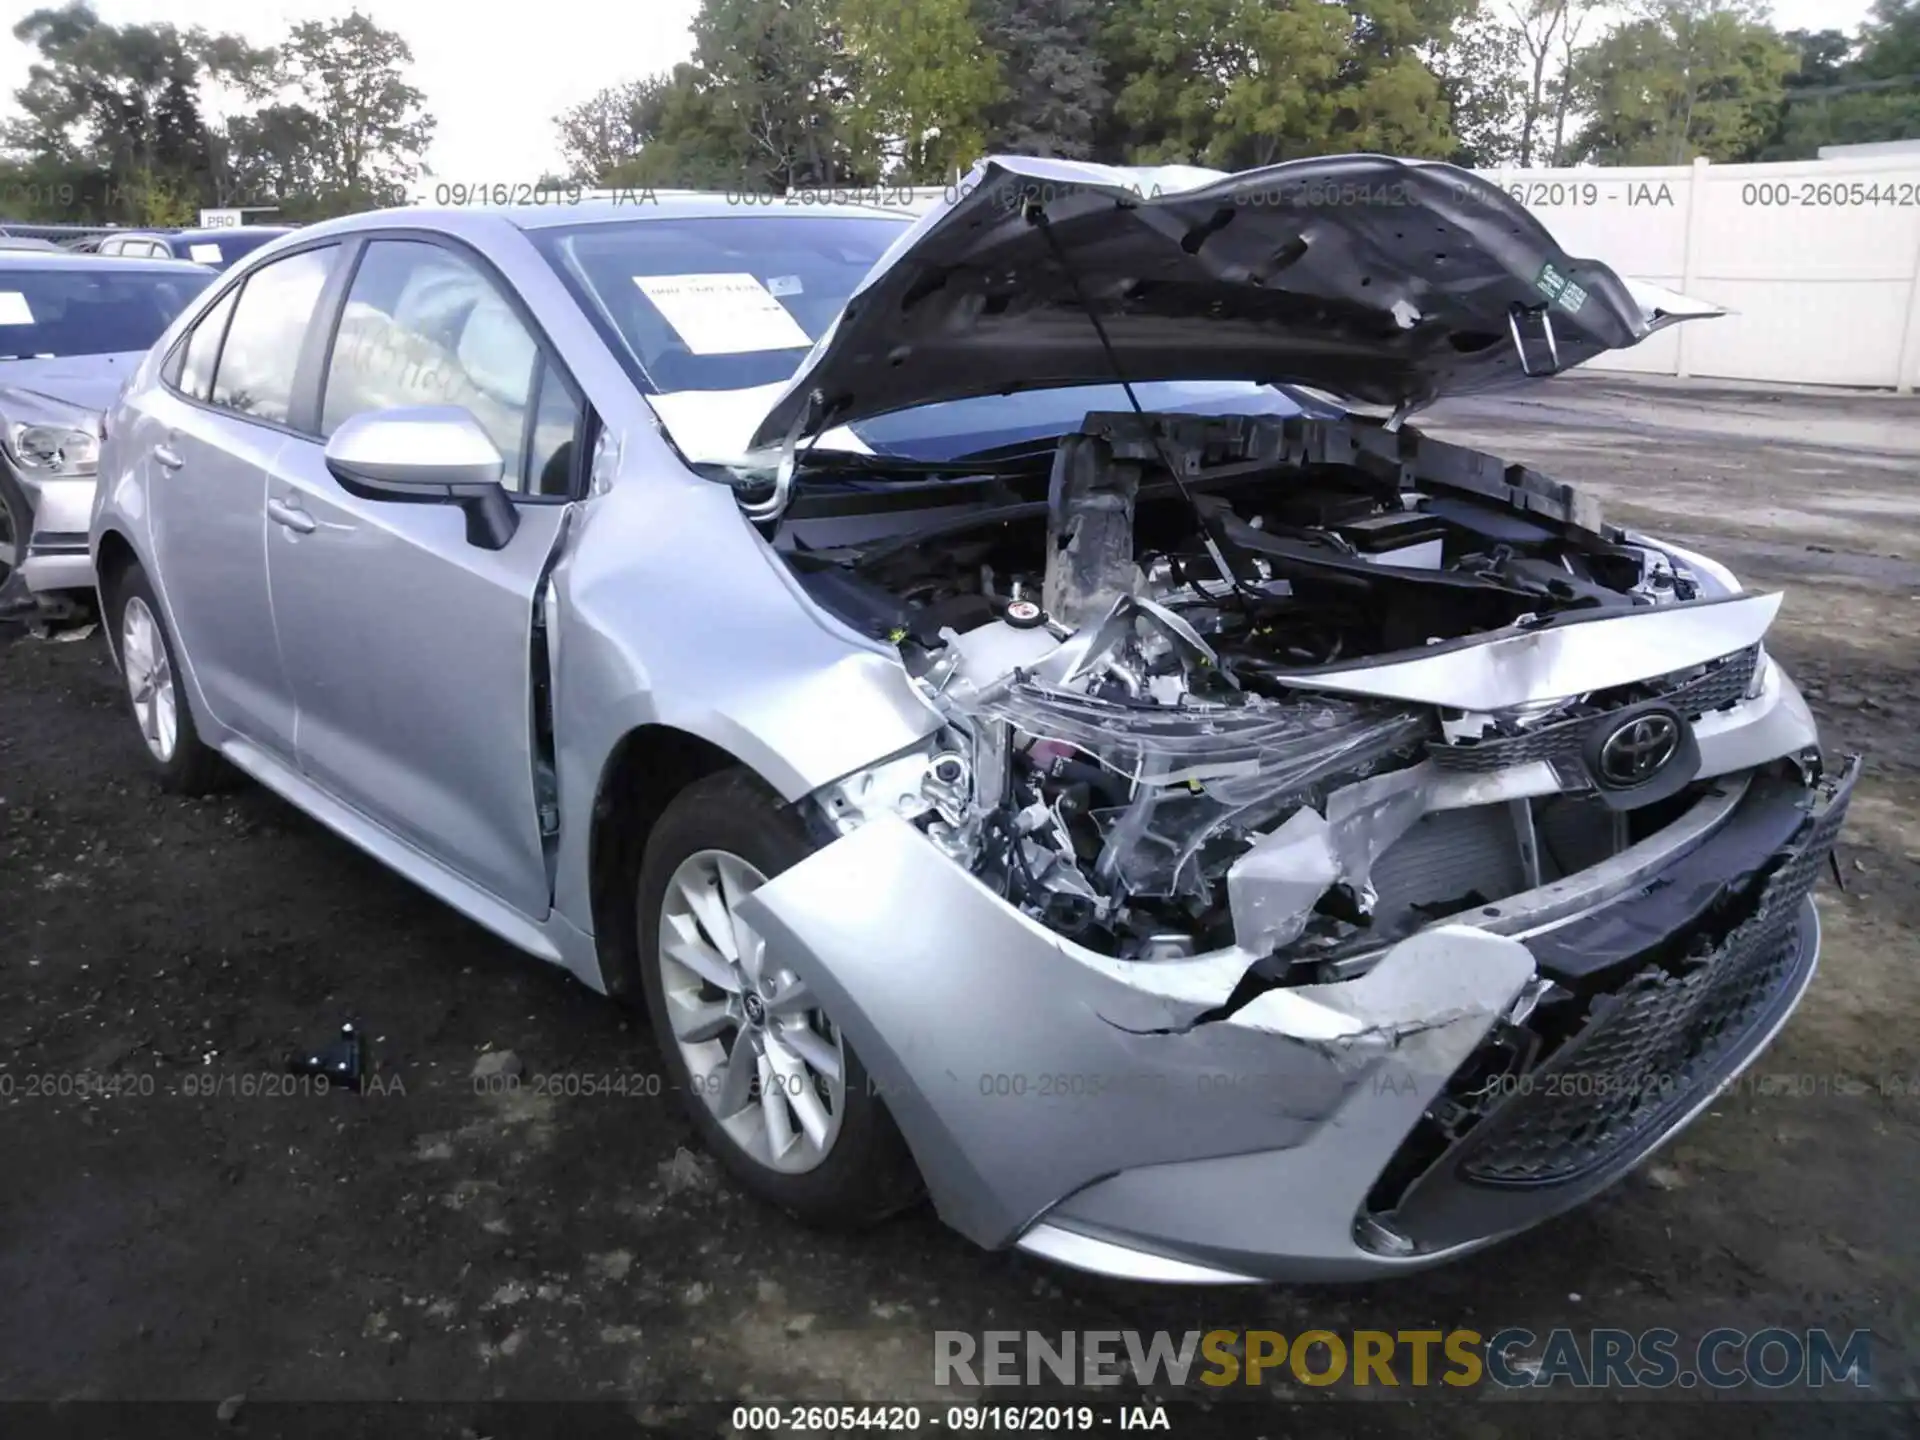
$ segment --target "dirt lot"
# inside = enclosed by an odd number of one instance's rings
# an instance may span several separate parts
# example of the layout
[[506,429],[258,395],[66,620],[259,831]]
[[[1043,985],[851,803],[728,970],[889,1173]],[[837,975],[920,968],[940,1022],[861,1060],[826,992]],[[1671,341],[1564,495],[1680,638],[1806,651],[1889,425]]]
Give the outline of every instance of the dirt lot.
[[[1912,1200],[1920,1184],[1920,529],[1920,400],[1776,394],[1582,378],[1516,400],[1456,406],[1426,424],[1593,488],[1617,517],[1714,549],[1752,584],[1788,592],[1773,644],[1807,689],[1832,745],[1870,758],[1840,854],[1850,893],[1822,886],[1827,955],[1808,999],[1758,1071],[1646,1170],[1586,1210],[1439,1273],[1371,1287],[1166,1292],[1090,1281],[1012,1256],[980,1254],[923,1211],[859,1240],[810,1234],[729,1190],[691,1143],[640,1020],[495,942],[257,787],[200,803],[162,797],[139,775],[136,737],[98,638],[57,645],[0,626],[0,1067],[0,1397],[178,1400],[269,1399],[951,1399],[931,1383],[934,1329],[1496,1327],[1871,1328],[1875,1403],[1794,1406],[1793,1433],[1911,1433],[1920,1386],[1920,1258]],[[289,1049],[323,1038],[350,1019],[372,1040],[384,1094],[186,1094],[194,1081],[271,1085]],[[625,1098],[477,1094],[471,1072],[487,1049],[514,1051],[530,1075],[637,1076]],[[1498,1404],[1350,1405],[1343,1418],[1382,1434],[1487,1434]],[[1233,1414],[1235,1433],[1286,1433],[1302,1419],[1282,1406],[1326,1398],[1287,1379]],[[1727,1412],[1693,1397],[1634,1421],[1663,1433],[1721,1433]],[[1555,1409],[1564,1433],[1616,1433],[1631,1418],[1605,1405]],[[47,1080],[81,1071],[120,1077],[113,1097],[44,1093]]]

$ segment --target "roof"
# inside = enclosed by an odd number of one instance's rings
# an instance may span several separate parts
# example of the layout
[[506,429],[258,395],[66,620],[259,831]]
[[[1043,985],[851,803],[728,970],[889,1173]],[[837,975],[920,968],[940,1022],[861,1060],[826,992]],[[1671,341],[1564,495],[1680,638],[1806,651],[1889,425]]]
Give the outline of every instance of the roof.
[[215,241],[241,234],[276,236],[287,233],[298,227],[273,225],[246,225],[237,227],[124,229],[112,231],[111,236],[156,239],[170,241]]
[[103,273],[125,273],[143,270],[165,273],[213,274],[211,267],[184,260],[109,256],[66,250],[45,251],[31,250],[0,250],[0,268],[12,272],[35,270],[99,270]]
[[911,212],[900,208],[850,203],[810,203],[804,206],[763,205],[743,199],[737,194],[650,190],[637,187],[611,197],[542,205],[441,207],[422,205],[392,207],[322,222],[311,229],[350,229],[368,225],[408,224],[457,230],[477,217],[495,217],[523,230],[647,219],[687,219],[741,217],[790,219],[816,217],[912,219]]
[[812,202],[791,206],[779,203],[760,203],[759,197],[715,192],[664,192],[637,188],[618,197],[585,201],[572,205],[535,205],[504,208],[498,213],[520,228],[531,230],[586,223],[602,223],[643,219],[775,218],[790,219],[814,217],[910,220],[911,213],[901,208],[850,202]]

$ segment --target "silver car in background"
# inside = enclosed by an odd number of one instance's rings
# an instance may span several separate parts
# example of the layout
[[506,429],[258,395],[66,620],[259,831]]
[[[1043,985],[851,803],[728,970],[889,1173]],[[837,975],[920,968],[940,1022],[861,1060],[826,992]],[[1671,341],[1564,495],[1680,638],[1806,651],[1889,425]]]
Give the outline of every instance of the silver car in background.
[[92,597],[94,584],[86,531],[93,504],[100,418],[154,341],[212,279],[212,270],[183,262],[114,262],[47,247],[0,250],[0,613],[57,615]]
[[1438,396],[1516,386],[1711,311],[1563,252],[1506,194],[1452,167],[1343,156],[1235,175],[993,160],[918,221],[855,206],[740,207],[716,196],[524,211],[384,211],[306,228],[239,264],[161,339],[110,416],[91,540],[109,637],[154,774],[189,792],[243,771],[500,936],[604,992],[645,997],[666,1068],[704,1140],[753,1191],[816,1224],[868,1224],[925,1193],[968,1238],[1104,1273],[1172,1281],[1377,1276],[1464,1254],[1591,1197],[1696,1115],[1782,1026],[1814,972],[1819,932],[1809,891],[1844,815],[1858,762],[1826,763],[1808,709],[1763,644],[1781,597],[1748,593],[1716,562],[1606,522],[1592,500],[1526,467],[1424,437],[1406,420]]

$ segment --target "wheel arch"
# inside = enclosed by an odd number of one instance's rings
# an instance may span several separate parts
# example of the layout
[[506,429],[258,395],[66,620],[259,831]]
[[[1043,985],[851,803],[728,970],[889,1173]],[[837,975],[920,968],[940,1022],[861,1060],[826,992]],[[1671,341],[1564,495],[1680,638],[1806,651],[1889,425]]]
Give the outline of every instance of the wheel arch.
[[103,531],[95,548],[95,580],[101,618],[101,630],[106,639],[110,655],[117,668],[121,663],[117,631],[112,612],[111,600],[124,576],[141,562],[132,543],[119,529],[110,528]]
[[631,892],[646,842],[668,804],[689,785],[711,774],[737,767],[752,770],[737,755],[708,739],[672,726],[650,722],[629,730],[611,747],[596,786],[589,833],[588,861],[590,905],[602,980],[607,993],[627,1000],[640,995],[636,921]]

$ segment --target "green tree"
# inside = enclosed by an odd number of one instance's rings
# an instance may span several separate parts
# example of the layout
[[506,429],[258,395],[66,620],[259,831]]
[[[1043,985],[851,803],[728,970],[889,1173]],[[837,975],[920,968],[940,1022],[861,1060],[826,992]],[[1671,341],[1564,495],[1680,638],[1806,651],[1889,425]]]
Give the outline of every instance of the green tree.
[[422,172],[422,157],[432,137],[436,121],[424,112],[424,94],[406,80],[402,69],[414,60],[406,41],[356,10],[343,19],[327,22],[309,21],[296,24],[279,50],[275,78],[308,114],[296,127],[309,141],[319,196],[331,208],[400,203],[405,199],[409,183]]
[[619,164],[636,156],[649,137],[643,126],[659,91],[671,82],[664,78],[626,82],[607,87],[562,112],[554,121],[560,133],[561,150],[571,177],[597,182]]
[[249,95],[261,91],[272,56],[235,37],[165,24],[115,26],[102,21],[88,5],[74,0],[63,7],[34,10],[13,26],[13,35],[35,52],[26,83],[14,96],[21,114],[0,137],[22,171],[53,182],[55,194],[72,194],[62,218],[154,223],[154,216],[189,213],[222,192],[224,151],[206,120],[205,91],[216,84]]
[[1764,145],[1775,124],[1786,77],[1797,63],[1793,49],[1746,4],[1736,0],[1660,0],[1637,19],[1616,27],[1577,60],[1569,80],[1575,106],[1593,117],[1570,144],[1570,158],[1619,165],[1678,165],[1700,156],[1722,162],[1749,159]]
[[1523,41],[1519,28],[1492,14],[1476,13],[1458,24],[1451,44],[1437,48],[1432,64],[1448,104],[1457,147],[1448,158],[1457,165],[1490,169],[1519,159],[1528,93],[1522,70]]
[[785,191],[793,182],[795,173],[810,162],[787,157],[767,172],[750,141],[753,123],[748,117],[736,114],[722,98],[732,93],[714,86],[696,66],[681,64],[668,76],[641,82],[633,94],[634,108],[628,120],[635,147],[596,172],[602,185],[715,189],[747,185]]
[[983,0],[979,7],[983,39],[999,58],[1005,86],[1000,100],[988,109],[986,146],[990,151],[1090,159],[1113,99],[1104,79],[1105,65],[1097,50],[1102,5],[1095,0]]
[[979,160],[986,143],[990,109],[1002,95],[998,57],[985,45],[967,0],[838,0],[836,11],[844,36],[853,79],[852,127],[856,144],[864,153],[892,155],[894,176],[918,182],[940,181]]
[[780,192],[802,185],[859,182],[873,178],[871,167],[861,164],[849,137],[849,67],[831,0],[703,0],[693,23],[693,60],[666,74],[609,92],[560,117],[564,145],[574,167],[609,185],[743,186]]
[[224,171],[228,181],[218,203],[241,205],[265,204],[277,207],[273,220],[307,221],[345,212],[351,197],[331,188],[325,176],[326,135],[319,117],[305,105],[277,103],[227,119],[222,140],[227,159]]
[[1784,38],[1800,53],[1800,73],[1790,78],[1774,134],[1763,159],[1812,159],[1822,146],[1920,138],[1920,0],[1879,0],[1855,44],[1838,31],[1794,32]]
[[854,152],[848,133],[849,81],[843,41],[830,0],[705,0],[694,22],[695,64],[710,82],[704,95],[668,95],[662,117],[668,139],[687,138],[680,143],[702,164],[712,160],[707,128],[721,136],[744,181],[780,192],[798,186],[869,178],[871,171]]
[[1454,20],[1468,8],[1459,0],[1134,0],[1111,16],[1102,41],[1117,91],[1107,144],[1114,150],[1141,161],[1195,161],[1233,169],[1302,156],[1357,149],[1442,157],[1455,152],[1447,94],[1429,59],[1451,42]]
[[1862,28],[1859,72],[1867,79],[1909,79],[1920,74],[1920,0],[1876,0],[1870,18]]
[[1526,74],[1520,109],[1517,159],[1520,166],[1533,166],[1544,156],[1549,163],[1560,163],[1566,120],[1574,102],[1570,81],[1591,16],[1603,0],[1505,0],[1504,12],[1523,54]]

